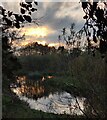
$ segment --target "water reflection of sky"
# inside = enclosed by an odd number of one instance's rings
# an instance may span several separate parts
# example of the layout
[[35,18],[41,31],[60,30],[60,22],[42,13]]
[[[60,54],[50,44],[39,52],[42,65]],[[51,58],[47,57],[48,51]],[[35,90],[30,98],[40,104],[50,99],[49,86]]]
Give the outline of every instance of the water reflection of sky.
[[[19,80],[18,78],[17,83],[20,83],[20,87],[18,86],[14,87],[13,88],[11,84],[11,90],[18,96],[20,100],[24,101],[28,104],[31,109],[40,110],[44,111],[45,112],[57,114],[66,114],[64,113],[73,115],[77,114],[75,115],[83,115],[82,111],[84,111],[84,104],[85,98],[76,97],[76,98],[74,97],[70,94],[64,91],[65,92],[56,92],[53,94],[50,92],[46,97],[45,94],[45,89],[47,88],[44,88],[43,84],[41,85],[42,80],[35,83],[29,82],[29,86],[28,83],[25,81],[27,81],[26,77],[19,77]],[[35,100],[34,95],[36,95],[36,99]],[[79,102],[79,107],[78,105]],[[81,107],[81,111],[80,109]]]
[[[64,113],[74,115],[74,114],[78,115],[82,115],[83,114],[81,110],[79,108],[76,102],[75,98],[68,93],[67,92],[63,92],[59,93],[57,92],[54,94],[49,93],[51,94],[47,97],[43,97],[39,98],[36,100],[35,100],[31,98],[25,97],[27,96],[22,96],[21,94],[17,94],[18,93],[16,89],[16,91],[14,90],[13,90],[16,94],[17,95],[18,95],[19,99],[24,101],[30,105],[28,106],[32,109],[39,110],[41,110],[45,112],[57,114],[66,114]],[[84,109],[84,102],[85,98],[77,98],[79,105],[80,106],[83,111]]]

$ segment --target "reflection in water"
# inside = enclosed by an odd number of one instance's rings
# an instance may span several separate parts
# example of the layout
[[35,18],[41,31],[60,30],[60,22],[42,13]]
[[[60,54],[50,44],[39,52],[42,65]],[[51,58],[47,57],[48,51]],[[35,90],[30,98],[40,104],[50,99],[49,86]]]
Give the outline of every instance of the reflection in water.
[[43,82],[44,80],[54,78],[54,76],[50,76],[44,77],[43,75],[42,80]]
[[13,91],[18,94],[21,95],[27,96],[28,98],[32,97],[36,99],[39,97],[42,97],[44,94],[45,90],[43,84],[42,86],[42,81],[40,80],[36,81],[38,80],[34,81],[36,80],[29,80],[24,76],[20,77],[18,77],[17,82],[16,84],[11,84],[11,86],[10,86],[12,91]]
[[[15,88],[12,84],[11,86],[11,90],[19,97],[19,99],[24,101],[28,103],[31,109],[40,110],[44,111],[45,112],[53,113],[58,114],[66,114],[64,113],[72,115],[77,114],[75,115],[80,115],[84,114],[81,112],[84,111],[84,104],[85,98],[81,98],[77,97],[77,98],[74,97],[70,94],[66,92],[57,92],[53,94],[51,92],[46,98],[45,95],[45,89],[43,85],[42,80],[40,81],[36,81],[36,82],[31,80],[27,80],[26,77],[22,77],[24,78],[18,79],[18,84]],[[20,82],[20,86],[18,86],[19,84]],[[80,107],[81,109],[81,110],[79,109]],[[79,105],[77,104],[79,103]],[[78,103],[77,102],[78,100]]]

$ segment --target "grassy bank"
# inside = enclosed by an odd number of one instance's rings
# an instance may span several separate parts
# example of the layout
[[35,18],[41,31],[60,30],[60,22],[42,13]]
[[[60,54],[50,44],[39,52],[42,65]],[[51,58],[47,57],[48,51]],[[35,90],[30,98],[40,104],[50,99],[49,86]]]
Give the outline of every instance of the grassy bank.
[[77,116],[61,115],[57,115],[50,113],[46,113],[44,112],[31,109],[29,107],[25,102],[21,101],[17,98],[13,98],[8,95],[4,94],[3,97],[3,118],[15,118],[13,119],[17,118],[21,118],[19,119],[23,118],[24,119],[29,118],[33,119],[33,118],[37,119],[41,119],[42,120],[47,118],[48,119],[59,120],[59,119],[63,120],[73,118],[77,118],[81,119],[85,117],[81,116]]

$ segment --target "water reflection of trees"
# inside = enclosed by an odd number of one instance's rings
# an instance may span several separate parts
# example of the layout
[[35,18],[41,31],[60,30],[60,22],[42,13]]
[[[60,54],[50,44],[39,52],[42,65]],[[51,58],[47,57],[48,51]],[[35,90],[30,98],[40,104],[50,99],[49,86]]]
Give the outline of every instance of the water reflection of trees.
[[48,96],[50,94],[51,90],[49,90],[49,88],[45,86],[44,85],[45,80],[48,80],[54,77],[50,76],[48,76],[44,77],[44,75],[41,79],[35,80],[37,79],[33,80],[35,79],[29,79],[25,76],[20,76],[18,77],[17,78],[17,82],[15,84],[11,84],[11,88],[17,87],[18,93],[21,93],[21,95],[26,96],[26,97],[36,99],[44,96]]
[[[57,97],[59,99],[55,100],[55,99],[48,96],[51,94],[56,94],[55,92],[58,90],[55,91],[55,89],[49,89],[51,88],[45,85],[45,81],[49,80],[50,79],[54,77],[50,76],[52,77],[49,76],[45,77],[44,76],[42,77],[46,79],[44,81],[43,79],[35,80],[29,79],[25,76],[20,76],[18,77],[17,78],[17,83],[14,85],[17,85],[17,87],[16,91],[18,91],[17,94],[21,93],[20,94],[20,95],[25,96],[29,99],[29,98],[35,100],[36,100],[37,104],[40,104],[46,107],[47,111],[47,112],[51,112],[56,114],[60,114],[59,113],[57,109],[61,110],[63,114],[68,114],[67,110],[68,112],[69,110],[69,114],[72,115],[77,115],[79,112],[84,115],[84,116],[88,118],[87,113],[87,111],[89,116],[89,114],[88,110],[91,111],[93,111],[93,115],[94,113],[96,116],[96,112],[92,106],[88,106],[91,104],[89,104],[89,100],[87,100],[83,98],[78,98],[78,97],[73,95],[73,97],[71,96],[59,96],[61,95],[61,91],[57,92]],[[50,98],[49,99],[50,99],[50,102],[47,104],[42,103],[38,101],[38,98],[42,98],[43,97],[44,99]],[[81,106],[81,104],[84,100],[83,106]]]
[[32,97],[37,99],[38,97],[42,97],[45,91],[43,84],[42,85],[41,80],[35,80],[37,81],[27,79],[25,76],[21,76],[23,77],[18,77],[17,84],[18,88],[22,95],[29,97]]
[[[49,89],[48,87],[44,86],[44,81],[40,80],[31,80],[26,78],[28,77],[24,76],[20,76],[19,78],[18,76],[17,83],[17,87],[16,91],[20,91],[15,94],[17,94],[22,93],[20,94],[22,97],[26,96],[27,98],[27,100],[26,101],[31,99],[32,100],[36,101],[36,103],[45,107],[47,112],[55,113],[56,114],[60,114],[61,111],[61,114],[65,114],[76,115],[80,112],[80,114],[83,114],[84,116],[84,107],[80,107],[82,106],[79,104],[83,104],[84,98],[83,99],[81,98],[82,99],[72,96],[63,96],[63,92],[61,95],[61,92],[54,93],[55,91],[52,93]],[[38,98],[43,99],[48,99],[49,97],[48,103],[43,103],[38,100]],[[55,93],[57,96],[57,98],[52,97]],[[46,77],[49,78],[51,77]]]

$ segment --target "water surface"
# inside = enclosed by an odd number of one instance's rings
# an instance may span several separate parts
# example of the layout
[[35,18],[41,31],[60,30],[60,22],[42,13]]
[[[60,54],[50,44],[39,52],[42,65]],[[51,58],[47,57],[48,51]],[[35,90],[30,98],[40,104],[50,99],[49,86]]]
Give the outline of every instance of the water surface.
[[[45,79],[44,77],[40,80],[27,80],[27,78],[25,77],[19,77],[16,84],[11,84],[11,90],[18,96],[20,100],[24,101],[28,104],[31,109],[40,110],[44,111],[45,112],[57,114],[62,114],[79,115],[83,115],[84,108],[84,104],[85,98],[76,97],[76,98],[69,93],[68,93],[65,91],[58,91],[54,92],[48,91],[48,93],[45,87],[44,87],[43,83]],[[50,79],[53,77],[49,77]],[[47,93],[45,93],[46,91]]]

